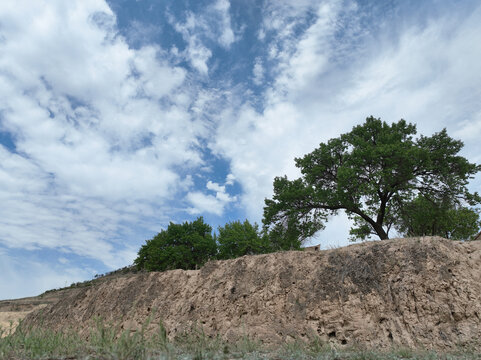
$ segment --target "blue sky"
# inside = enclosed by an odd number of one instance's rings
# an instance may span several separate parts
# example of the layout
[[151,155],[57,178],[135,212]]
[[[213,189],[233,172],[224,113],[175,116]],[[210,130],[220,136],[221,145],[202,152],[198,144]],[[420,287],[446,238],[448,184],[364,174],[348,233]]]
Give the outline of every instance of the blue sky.
[[[193,1],[99,0],[2,0],[0,10],[0,299],[34,295],[51,288],[65,286],[132,263],[139,247],[171,221],[180,222],[202,215],[214,228],[237,219],[261,222],[263,199],[272,195],[272,179],[278,175],[299,176],[292,159],[312,151],[318,144],[347,131],[371,114],[391,123],[402,118],[417,125],[419,134],[429,135],[446,127],[450,135],[466,143],[462,154],[472,162],[481,163],[481,4],[477,1],[278,0],[274,1],[234,0]],[[311,241],[327,247],[347,245],[349,222],[345,216],[337,216]],[[472,191],[481,189],[481,175],[469,183]]]

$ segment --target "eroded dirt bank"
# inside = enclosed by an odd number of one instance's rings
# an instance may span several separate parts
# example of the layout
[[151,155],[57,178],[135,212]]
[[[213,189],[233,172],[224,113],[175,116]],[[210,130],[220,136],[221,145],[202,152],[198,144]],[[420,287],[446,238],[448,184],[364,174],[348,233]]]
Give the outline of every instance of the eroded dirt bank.
[[87,337],[94,318],[101,317],[108,322],[121,323],[124,329],[138,328],[150,316],[154,319],[148,328],[153,330],[161,319],[171,337],[195,327],[200,328],[208,335],[220,335],[229,341],[248,335],[267,343],[278,343],[315,336],[340,345],[360,343],[369,346],[384,347],[398,345],[446,350],[468,344],[481,349],[481,241],[462,243],[435,238],[393,240],[355,245],[339,249],[317,252],[287,252],[245,257],[233,260],[211,262],[198,271],[177,270],[161,273],[145,273],[116,278],[75,292],[44,308],[28,315],[25,324],[47,326],[53,329],[74,327]]
[[5,336],[11,332],[17,327],[18,323],[30,313],[44,308],[52,304],[56,303],[67,294],[71,296],[77,289],[64,289],[66,290],[52,291],[39,296],[8,300],[0,300],[0,329],[3,329],[2,336]]

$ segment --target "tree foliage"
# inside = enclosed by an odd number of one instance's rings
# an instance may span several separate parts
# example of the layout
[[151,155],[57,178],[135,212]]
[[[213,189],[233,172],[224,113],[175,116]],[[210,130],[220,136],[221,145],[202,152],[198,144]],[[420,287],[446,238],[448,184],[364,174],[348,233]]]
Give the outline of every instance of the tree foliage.
[[421,196],[419,196],[412,201],[406,204],[401,210],[399,214],[399,219],[396,224],[396,228],[403,236],[441,236],[445,238],[458,240],[463,239],[469,239],[478,232],[481,225],[478,212],[476,210],[465,207],[458,204],[453,204],[449,201],[444,199],[431,199]]
[[271,227],[264,227],[263,236],[268,240],[266,240],[269,244],[271,251],[279,251],[300,250],[302,243],[299,230],[288,220],[286,223],[278,223]]
[[200,216],[198,219],[192,222],[186,222],[179,224],[170,223],[166,230],[163,230],[141,247],[134,263],[139,269],[143,269],[149,271],[161,271],[175,269],[195,269],[201,266],[211,258],[216,257],[217,248],[216,243],[211,234],[212,230],[211,226],[205,223]]
[[301,158],[295,159],[296,165],[301,171],[302,176],[298,179],[288,180],[286,176],[274,178],[274,198],[265,200],[264,223],[269,228],[279,227],[292,233],[297,233],[301,240],[313,235],[317,231],[323,229],[329,216],[344,210],[354,221],[354,226],[351,230],[351,234],[363,238],[375,233],[380,239],[387,239],[390,229],[400,221],[400,209],[411,202],[417,197],[449,199],[452,204],[464,202],[469,205],[480,203],[481,199],[477,193],[470,194],[466,186],[470,178],[479,171],[481,167],[458,155],[464,144],[449,137],[445,129],[429,137],[422,135],[415,140],[416,126],[403,120],[390,125],[370,116],[363,125],[356,126],[349,132],[320,145],[317,149]]
[[228,223],[223,227],[219,227],[217,239],[218,245],[218,259],[229,259],[247,255],[261,254],[269,252],[270,248],[268,240],[260,232],[257,224],[251,225],[247,219],[244,222],[236,221]]

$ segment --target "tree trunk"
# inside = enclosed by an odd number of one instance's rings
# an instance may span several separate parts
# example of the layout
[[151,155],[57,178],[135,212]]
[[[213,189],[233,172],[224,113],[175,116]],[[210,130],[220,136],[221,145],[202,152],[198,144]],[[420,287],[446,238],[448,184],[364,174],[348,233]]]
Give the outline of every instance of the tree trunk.
[[385,240],[390,239],[380,223],[374,221],[374,220],[358,209],[354,210],[350,210],[355,213],[365,220],[366,222],[370,224],[377,234],[381,240]]
[[373,224],[374,229],[381,240],[385,240],[389,239],[389,238],[387,234],[384,230],[382,226],[376,223],[375,227]]

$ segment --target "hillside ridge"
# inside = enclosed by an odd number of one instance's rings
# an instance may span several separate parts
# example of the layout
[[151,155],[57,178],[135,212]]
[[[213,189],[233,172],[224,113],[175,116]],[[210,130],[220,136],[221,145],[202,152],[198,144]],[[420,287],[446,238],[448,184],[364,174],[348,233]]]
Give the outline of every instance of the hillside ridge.
[[467,345],[480,348],[481,328],[481,242],[455,242],[440,238],[426,238],[396,239],[351,245],[343,248],[320,251],[295,251],[242,257],[237,259],[209,262],[199,270],[175,270],[159,273],[126,274],[67,294],[56,303],[29,314],[25,319],[25,326],[45,326],[55,330],[71,327],[88,337],[89,328],[98,317],[127,329],[138,329],[149,318],[153,319],[146,331],[154,331],[161,321],[171,338],[199,327],[208,336],[221,335],[226,341],[235,341],[247,335],[271,345],[297,339],[308,340],[317,337],[324,341],[342,346],[359,344],[377,347],[402,346],[432,348],[445,350]]

